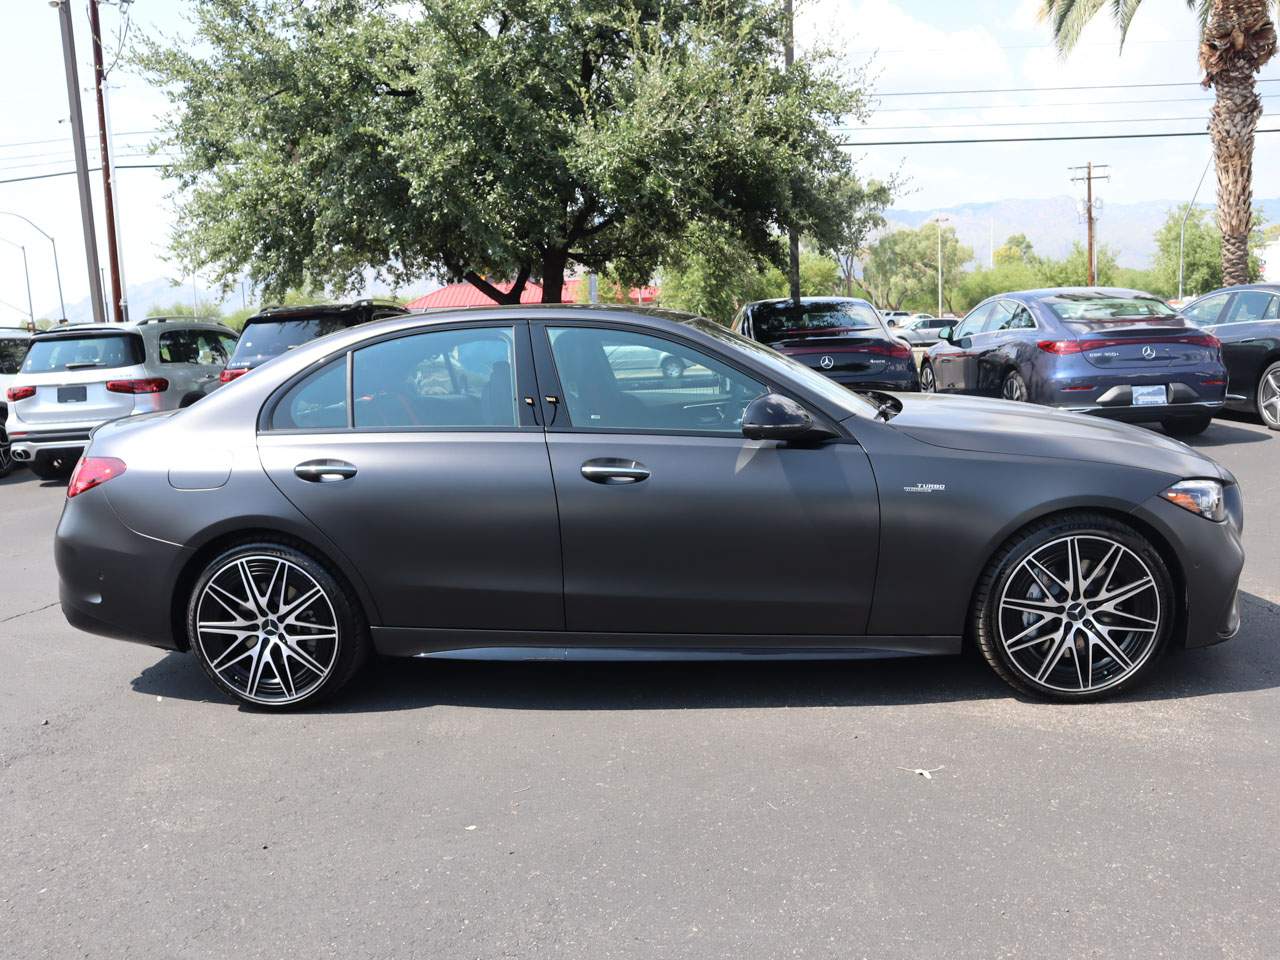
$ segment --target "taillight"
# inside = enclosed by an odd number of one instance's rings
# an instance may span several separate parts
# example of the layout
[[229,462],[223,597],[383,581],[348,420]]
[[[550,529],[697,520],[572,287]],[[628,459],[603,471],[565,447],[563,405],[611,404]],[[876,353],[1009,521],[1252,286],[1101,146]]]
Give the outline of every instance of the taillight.
[[912,357],[912,348],[897,340],[889,342],[866,343],[849,352],[860,352],[892,357],[900,359],[907,359]]
[[1069,341],[1065,340],[1051,341],[1047,340],[1045,341],[1039,341],[1037,345],[1041,350],[1052,354],[1059,355],[1078,353],[1082,351],[1082,345],[1080,341]]
[[1203,334],[1179,338],[1177,342],[1185,343],[1213,348],[1221,348],[1221,341],[1214,335],[1205,333]]
[[228,383],[247,373],[248,369],[224,369],[219,376],[220,383]]
[[67,495],[69,500],[126,472],[126,464],[117,458],[103,457],[81,457],[70,479]]
[[6,395],[9,402],[17,402],[35,396],[37,391],[35,386],[16,386],[8,388]]
[[144,378],[142,379],[116,380],[106,382],[106,389],[110,392],[125,394],[146,394],[163,393],[169,389],[169,381],[164,378]]

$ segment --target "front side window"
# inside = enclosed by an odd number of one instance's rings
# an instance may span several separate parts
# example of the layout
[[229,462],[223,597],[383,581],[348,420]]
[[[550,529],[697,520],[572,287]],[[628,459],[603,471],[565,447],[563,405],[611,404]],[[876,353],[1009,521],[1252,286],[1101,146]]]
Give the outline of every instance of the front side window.
[[360,349],[354,353],[353,384],[356,429],[517,427],[518,423],[515,386],[514,331],[509,327],[433,331],[395,338]]
[[347,427],[347,362],[345,354],[295,384],[278,402],[272,414],[271,427],[277,430],[313,430],[340,429]]
[[982,331],[995,304],[986,304],[976,308],[959,323],[953,335],[953,339],[959,339],[972,336]]
[[1183,311],[1184,315],[1198,325],[1212,325],[1218,323],[1221,313],[1231,295],[1224,293],[1208,296],[1196,302]]
[[680,343],[635,332],[601,328],[550,327],[548,333],[569,416],[576,428],[608,430],[643,430],[740,434],[743,414],[750,401],[766,392],[764,385],[733,368]]
[[0,339],[0,375],[18,373],[28,346],[28,340],[6,337]]
[[1269,293],[1262,291],[1246,291],[1237,294],[1226,322],[1230,323],[1247,322],[1275,318],[1275,298]]

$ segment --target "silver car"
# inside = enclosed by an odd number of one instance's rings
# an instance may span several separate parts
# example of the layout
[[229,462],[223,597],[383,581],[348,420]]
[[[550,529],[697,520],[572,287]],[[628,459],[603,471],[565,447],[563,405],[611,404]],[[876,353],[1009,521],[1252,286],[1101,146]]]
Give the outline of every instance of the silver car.
[[19,370],[30,339],[30,334],[25,330],[13,328],[0,329],[0,477],[8,475],[13,468],[9,442],[5,428],[7,406],[5,402],[5,394]]
[[29,464],[38,477],[49,479],[69,473],[96,426],[123,417],[184,407],[200,399],[207,384],[216,380],[236,344],[236,333],[221,324],[187,318],[149,318],[135,323],[121,324],[76,323],[64,325],[32,337],[20,370],[7,390],[9,437],[14,461]]

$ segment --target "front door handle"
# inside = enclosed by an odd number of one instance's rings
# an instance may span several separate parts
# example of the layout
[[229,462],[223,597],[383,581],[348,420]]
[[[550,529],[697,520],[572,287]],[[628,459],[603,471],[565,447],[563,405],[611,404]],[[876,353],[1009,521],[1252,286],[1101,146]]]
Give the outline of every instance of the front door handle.
[[1235,343],[1242,344],[1247,343],[1256,342],[1258,338],[1256,337],[1247,337],[1233,342]]
[[294,472],[300,479],[310,482],[327,483],[340,481],[356,476],[357,468],[348,462],[337,460],[312,460],[295,465]]
[[604,484],[627,484],[636,483],[647,479],[650,475],[649,469],[637,461],[613,458],[600,458],[586,461],[582,464],[581,471],[583,477],[593,482]]

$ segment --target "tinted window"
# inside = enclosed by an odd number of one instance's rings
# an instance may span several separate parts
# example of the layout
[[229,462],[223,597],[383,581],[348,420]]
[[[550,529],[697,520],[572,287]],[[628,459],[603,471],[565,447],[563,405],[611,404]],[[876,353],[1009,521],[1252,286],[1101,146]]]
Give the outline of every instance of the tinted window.
[[965,317],[956,328],[952,339],[959,339],[981,332],[992,311],[994,304],[985,304],[977,308]]
[[348,328],[349,323],[340,317],[327,316],[290,320],[261,320],[246,324],[233,356],[236,365],[249,365],[258,363],[282,354],[298,346],[322,336]]
[[134,334],[92,334],[34,340],[22,366],[23,373],[40,373],[82,369],[126,367],[141,364],[144,359],[144,350],[141,338]]
[[752,325],[755,338],[765,343],[813,333],[873,328],[880,329],[881,325],[875,310],[868,304],[856,301],[801,302],[798,309],[791,300],[758,304],[752,310]]
[[346,380],[346,355],[328,364],[293,386],[281,399],[273,412],[271,425],[273,429],[328,429],[347,427]]
[[198,355],[199,347],[194,331],[166,331],[160,335],[158,342],[159,359],[161,363],[195,363]]
[[1154,297],[1142,296],[1118,296],[1064,293],[1047,297],[1042,300],[1061,320],[1094,322],[1121,319],[1172,316],[1176,312],[1164,302]]
[[514,336],[511,327],[436,331],[397,338],[366,347],[354,353],[353,391],[355,398],[355,427],[369,429],[415,427],[472,428],[517,426],[514,368]]
[[0,339],[0,374],[14,374],[18,373],[28,345],[28,340],[5,337]]
[[549,336],[569,415],[575,427],[593,429],[672,430],[686,432],[740,434],[742,415],[749,401],[766,392],[763,384],[683,344],[628,331],[586,328],[549,328]]
[[1222,310],[1231,295],[1224,293],[1206,297],[1188,306],[1182,313],[1197,324],[1208,325],[1217,323]]
[[1001,301],[998,316],[991,329],[1003,331],[1034,329],[1036,324],[1026,306],[1010,301]]
[[1270,293],[1262,291],[1244,291],[1236,295],[1226,322],[1245,322],[1276,318],[1275,299]]

